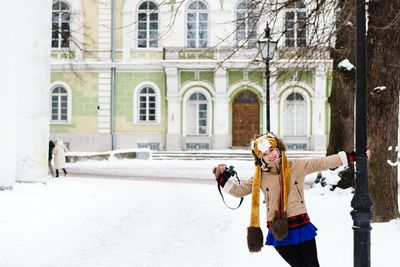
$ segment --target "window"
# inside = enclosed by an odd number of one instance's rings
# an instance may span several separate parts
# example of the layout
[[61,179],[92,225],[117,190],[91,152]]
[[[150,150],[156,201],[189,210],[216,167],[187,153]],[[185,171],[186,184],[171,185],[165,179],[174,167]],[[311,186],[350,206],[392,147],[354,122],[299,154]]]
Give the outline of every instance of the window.
[[58,1],[53,3],[52,10],[52,42],[51,44],[52,48],[69,48],[70,46],[71,33],[70,28],[71,11],[69,5],[64,2]]
[[67,122],[68,120],[68,101],[69,96],[67,91],[64,87],[60,86],[55,86],[51,91],[51,121],[56,122]]
[[187,14],[186,31],[187,47],[192,48],[203,48],[208,46],[208,9],[206,4],[202,1],[193,1],[188,7]]
[[140,48],[158,48],[158,19],[159,21],[158,14],[157,5],[150,1],[145,1],[139,6],[138,11],[138,30],[137,34],[138,46]]
[[306,46],[306,7],[303,1],[297,1],[293,2],[291,1],[286,5],[285,18],[285,45],[289,47],[302,47]]
[[236,12],[236,40],[238,45],[242,45],[246,41],[248,46],[256,46],[258,38],[257,37],[257,22],[258,18],[257,13],[257,4],[250,0],[243,0],[237,5]]
[[286,99],[284,106],[285,110],[284,114],[285,118],[285,136],[306,136],[306,123],[307,119],[306,108],[306,102],[302,95],[296,92],[289,95]]
[[206,97],[202,93],[196,92],[191,95],[188,100],[187,105],[186,119],[187,123],[187,135],[204,135],[208,134],[208,106]]
[[148,86],[146,86],[141,89],[140,89],[138,97],[139,103],[139,117],[138,121],[140,122],[144,122],[155,123],[156,121],[156,94],[154,89]]

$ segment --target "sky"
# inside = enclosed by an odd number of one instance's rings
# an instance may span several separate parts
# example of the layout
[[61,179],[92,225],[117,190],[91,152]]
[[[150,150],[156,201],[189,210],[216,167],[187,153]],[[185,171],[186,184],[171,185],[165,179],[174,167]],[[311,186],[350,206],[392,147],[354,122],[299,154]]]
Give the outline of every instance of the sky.
[[[73,267],[102,266],[129,267],[135,266],[146,267],[161,266],[165,267],[202,266],[234,267],[245,266],[288,266],[272,247],[264,247],[260,253],[248,253],[245,233],[250,219],[250,197],[245,198],[240,209],[231,210],[224,206],[211,174],[211,169],[218,162],[211,160],[186,161],[172,160],[113,160],[107,161],[87,161],[67,165],[68,175],[57,179],[49,178],[46,183],[16,183],[14,189],[0,192],[0,252],[0,266],[11,267]],[[305,193],[308,210],[311,220],[318,228],[317,242],[320,265],[326,267],[353,266],[353,235],[350,203],[352,196],[351,189],[330,191],[328,187],[312,184],[316,174],[307,176]],[[371,266],[398,266],[398,241],[400,237],[400,219],[385,223],[373,223],[371,234]],[[235,166],[242,180],[253,172],[252,161],[227,161]],[[336,177],[335,171],[322,172],[329,184]],[[231,206],[237,205],[237,199],[224,195]],[[261,222],[265,221],[265,207],[261,205]],[[92,175],[78,175],[85,171],[92,171]],[[266,226],[262,224],[263,231],[266,236]]]

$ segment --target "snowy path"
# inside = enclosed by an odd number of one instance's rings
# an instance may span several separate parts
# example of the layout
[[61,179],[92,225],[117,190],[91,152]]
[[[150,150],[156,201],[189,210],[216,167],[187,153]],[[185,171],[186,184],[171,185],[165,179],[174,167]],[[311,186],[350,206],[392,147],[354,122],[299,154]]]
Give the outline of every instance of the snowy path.
[[[246,228],[249,222],[250,200],[246,197],[240,209],[233,212],[224,206],[214,184],[174,183],[140,181],[90,178],[68,178],[52,179],[46,185],[38,184],[16,184],[14,191],[0,191],[0,252],[0,267],[111,267],[182,267],[186,266],[201,267],[287,266],[271,247],[264,247],[261,253],[251,254],[247,251],[246,238]],[[330,192],[325,188],[316,187],[305,191],[310,215],[314,223],[319,229],[317,239],[320,262],[322,267],[353,267],[353,235],[349,204],[352,196],[349,191]],[[371,254],[372,266],[399,267],[397,252],[400,235],[400,219],[387,223],[373,224]],[[169,170],[169,176],[180,177],[182,173]],[[229,197],[230,204],[235,205],[237,200]],[[203,169],[214,162],[203,162]],[[173,162],[168,162],[172,170],[175,166]],[[186,169],[197,169],[187,164]],[[266,210],[261,208],[262,214]],[[260,220],[265,221],[263,215]]]

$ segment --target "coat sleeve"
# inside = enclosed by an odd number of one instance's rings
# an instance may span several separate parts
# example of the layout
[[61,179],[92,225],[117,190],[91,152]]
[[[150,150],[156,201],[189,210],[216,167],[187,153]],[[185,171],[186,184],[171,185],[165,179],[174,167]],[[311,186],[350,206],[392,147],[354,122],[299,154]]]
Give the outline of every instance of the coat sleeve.
[[335,168],[340,166],[347,165],[347,160],[345,154],[340,154],[342,152],[339,152],[339,154],[329,156],[311,159],[302,159],[298,160],[299,167],[303,170],[306,175],[315,172],[326,170],[331,168]]
[[237,180],[233,179],[229,179],[225,185],[224,187],[224,191],[236,197],[242,197],[247,195],[251,193],[252,191],[252,183],[253,179],[252,176],[249,180],[241,181],[240,185]]

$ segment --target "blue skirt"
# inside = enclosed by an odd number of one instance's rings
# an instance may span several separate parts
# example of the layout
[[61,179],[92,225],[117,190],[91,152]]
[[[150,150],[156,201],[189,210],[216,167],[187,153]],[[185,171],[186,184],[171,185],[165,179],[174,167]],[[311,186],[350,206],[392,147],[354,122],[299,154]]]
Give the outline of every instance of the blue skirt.
[[283,240],[279,241],[276,240],[270,229],[268,232],[265,245],[276,246],[280,246],[295,245],[305,241],[307,241],[313,238],[317,235],[316,230],[317,232],[317,229],[311,222],[306,224],[299,227],[290,229],[288,230],[288,234]]

